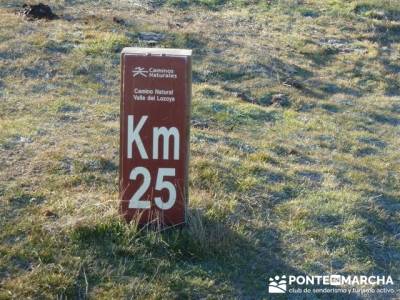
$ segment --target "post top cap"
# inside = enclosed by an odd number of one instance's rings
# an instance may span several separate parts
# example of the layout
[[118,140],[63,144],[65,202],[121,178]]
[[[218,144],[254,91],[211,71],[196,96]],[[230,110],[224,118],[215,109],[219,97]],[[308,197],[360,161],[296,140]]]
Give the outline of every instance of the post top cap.
[[157,55],[178,56],[191,56],[192,54],[192,50],[186,49],[182,49],[160,48],[151,48],[131,47],[126,47],[122,49],[122,54],[127,54],[148,55]]

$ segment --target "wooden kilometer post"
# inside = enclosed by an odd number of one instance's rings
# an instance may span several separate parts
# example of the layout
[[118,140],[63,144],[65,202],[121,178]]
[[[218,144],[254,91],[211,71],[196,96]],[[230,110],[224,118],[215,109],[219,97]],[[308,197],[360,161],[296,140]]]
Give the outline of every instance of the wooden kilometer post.
[[134,218],[142,225],[156,223],[162,226],[171,226],[185,223],[188,200],[188,171],[189,149],[190,110],[191,96],[191,50],[151,48],[124,48],[121,55],[121,104],[120,127],[120,166],[119,173],[120,211],[128,223]]

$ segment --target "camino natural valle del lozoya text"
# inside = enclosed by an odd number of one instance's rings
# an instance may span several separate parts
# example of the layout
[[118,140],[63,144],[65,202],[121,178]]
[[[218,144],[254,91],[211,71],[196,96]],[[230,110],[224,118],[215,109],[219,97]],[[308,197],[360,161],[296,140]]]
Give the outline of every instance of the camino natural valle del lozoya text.
[[149,101],[170,102],[175,102],[174,90],[172,89],[167,90],[161,89],[143,89],[135,88],[133,91],[133,100],[138,101]]

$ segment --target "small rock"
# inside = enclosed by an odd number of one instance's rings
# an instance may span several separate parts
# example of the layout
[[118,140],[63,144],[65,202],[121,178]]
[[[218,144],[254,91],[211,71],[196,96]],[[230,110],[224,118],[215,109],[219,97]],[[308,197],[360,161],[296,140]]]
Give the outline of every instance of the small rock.
[[31,138],[27,137],[23,137],[21,136],[19,140],[21,143],[32,143],[33,140]]
[[253,104],[256,103],[256,99],[247,94],[243,92],[236,92],[234,93],[235,97],[237,97],[243,100],[244,101],[249,102]]
[[139,40],[147,42],[151,42],[156,43],[165,40],[166,37],[165,34],[161,33],[147,32],[142,32],[140,33],[139,34]]
[[302,89],[303,87],[303,85],[298,81],[294,79],[289,78],[287,79],[283,82],[284,85],[296,88],[297,89]]
[[286,107],[290,105],[289,99],[288,99],[287,95],[283,94],[276,94],[272,96],[271,100],[272,104],[277,105],[284,107]]
[[195,120],[192,120],[191,123],[192,126],[196,128],[202,129],[206,129],[209,128],[209,127],[208,123]]
[[63,15],[63,17],[62,15],[63,19],[69,22],[76,20],[75,19],[75,17],[71,15]]
[[114,22],[120,25],[126,25],[126,23],[124,19],[117,17],[113,17],[113,22]]
[[293,148],[289,150],[288,153],[290,155],[298,155],[301,153],[299,151]]
[[172,23],[168,21],[168,26],[170,29],[175,28],[183,28],[183,25],[182,24],[178,22]]
[[352,52],[365,53],[368,51],[364,48],[359,46],[354,46],[350,40],[340,39],[323,39],[318,42],[320,46],[325,48],[325,54],[330,55],[340,53],[350,53]]
[[58,217],[58,215],[50,210],[48,209],[47,208],[44,212],[44,216],[49,217]]
[[19,13],[23,15],[26,17],[30,20],[35,19],[43,19],[52,20],[60,18],[55,14],[54,14],[49,6],[41,3],[40,3],[36,5],[27,4],[23,4],[22,9]]
[[372,11],[366,13],[365,15],[368,17],[379,20],[389,19],[387,15],[386,13],[385,15],[385,11],[372,10]]

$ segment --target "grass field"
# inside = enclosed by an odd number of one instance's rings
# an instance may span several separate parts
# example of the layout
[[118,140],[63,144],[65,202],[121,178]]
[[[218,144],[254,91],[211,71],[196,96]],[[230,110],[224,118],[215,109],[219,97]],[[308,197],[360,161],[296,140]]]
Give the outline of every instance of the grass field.
[[[395,289],[400,289],[400,4],[397,0],[270,0],[192,0],[141,1],[117,0],[51,0],[47,2],[61,18],[50,21],[38,20],[30,21],[15,13],[24,1],[4,1],[0,2],[0,299],[270,299],[267,289],[268,278],[277,274],[310,275],[336,274],[363,275],[392,275]],[[185,229],[160,232],[139,229],[122,221],[118,214],[119,98],[119,53],[124,46],[146,46],[189,48],[194,50],[190,178],[190,218]],[[399,299],[400,292],[385,295],[309,295],[307,299]],[[148,32],[156,33],[154,41],[144,39]]]

